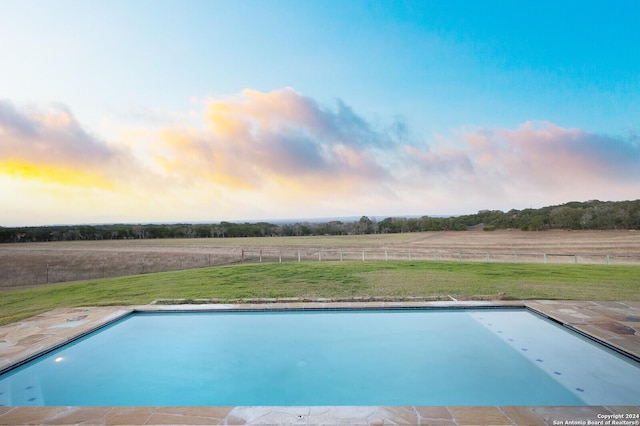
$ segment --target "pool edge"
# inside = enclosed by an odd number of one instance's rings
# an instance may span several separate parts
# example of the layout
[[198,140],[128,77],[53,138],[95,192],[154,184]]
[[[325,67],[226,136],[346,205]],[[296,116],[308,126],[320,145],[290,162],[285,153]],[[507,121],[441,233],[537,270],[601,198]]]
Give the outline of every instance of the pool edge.
[[[39,357],[56,350],[63,346],[73,342],[81,338],[121,320],[135,312],[135,308],[124,309],[120,308],[111,315],[104,317],[99,320],[92,323],[87,327],[82,328],[79,333],[67,335],[62,335],[57,338],[53,338],[51,343],[38,347],[32,351],[27,351],[24,356],[13,362],[0,364],[0,375],[19,367]],[[83,308],[87,310],[92,308]],[[50,325],[48,329],[53,328]],[[36,315],[34,318],[40,317]],[[50,312],[55,312],[55,310]]]
[[[532,425],[541,424],[563,424],[567,421],[601,421],[603,415],[640,414],[640,407],[609,406],[549,407],[364,407],[145,407],[39,407],[10,406],[0,408],[0,424],[38,424],[45,423],[68,424],[86,423],[95,424],[180,424],[196,422],[202,424],[289,424],[295,425],[340,424],[448,424],[452,425],[499,424]],[[481,302],[484,307],[497,306],[504,308],[526,308],[598,341],[608,341],[619,350],[640,356],[640,338],[637,333],[632,336],[620,336],[606,330],[599,337],[584,331],[593,326],[587,317],[591,312],[596,320],[611,310],[609,317],[614,319],[626,312],[630,316],[637,316],[640,311],[640,302],[597,302],[543,301],[534,300],[530,301],[505,301]],[[106,320],[70,337],[65,335],[63,344],[60,340],[56,347],[83,336],[135,312],[166,312],[170,306],[154,308],[149,305],[124,307],[102,307]],[[217,305],[212,310],[221,311],[238,308],[256,310],[310,308],[327,305],[327,303],[305,303],[302,308],[295,303],[272,304]],[[429,302],[412,303],[380,302],[381,309],[397,308],[401,305],[413,309],[424,308]],[[58,311],[60,321],[71,321],[76,318],[79,310],[91,310],[100,308],[76,308]],[[478,303],[445,303],[449,306],[479,308]],[[339,308],[352,308],[356,303],[341,302],[331,306]],[[209,310],[211,306],[200,306],[195,310],[192,305],[187,311]],[[361,304],[362,309],[370,309],[378,302]],[[298,418],[300,409],[309,413],[306,417]],[[35,317],[21,322],[22,326],[33,321]],[[438,309],[445,309],[443,302],[438,302]],[[630,341],[627,347],[614,345]],[[318,410],[325,410],[323,415],[318,414]],[[47,351],[56,349],[51,346]],[[40,353],[46,350],[39,348]]]
[[395,424],[418,425],[528,425],[566,425],[591,424],[618,416],[640,416],[640,408],[624,406],[588,406],[584,407],[556,406],[535,406],[531,407],[509,406],[488,406],[484,407],[462,406],[343,406],[334,407],[314,406],[286,407],[272,406],[268,407],[234,407],[0,407],[0,425],[37,424],[80,424],[109,425],[113,424],[146,425],[174,424],[269,425],[345,425],[349,424],[368,425]]
[[610,343],[593,335],[581,330],[570,323],[564,321],[551,314],[548,314],[529,306],[525,306],[525,309],[541,316],[587,339],[603,346],[625,357],[627,357],[639,363],[640,363],[640,356],[633,353]]

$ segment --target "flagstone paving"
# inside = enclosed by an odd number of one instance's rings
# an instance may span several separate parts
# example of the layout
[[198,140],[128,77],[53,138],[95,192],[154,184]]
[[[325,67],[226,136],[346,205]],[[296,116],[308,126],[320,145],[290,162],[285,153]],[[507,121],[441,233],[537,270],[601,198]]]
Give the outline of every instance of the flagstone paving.
[[[611,419],[624,420],[628,415],[632,424],[640,425],[640,407],[421,407],[415,406],[395,407],[43,407],[0,406],[0,425],[39,424],[88,424],[105,425],[128,424],[210,424],[233,425],[257,424],[300,425],[381,425],[391,424],[416,425],[535,425],[583,424]],[[64,344],[74,338],[135,311],[201,310],[286,309],[423,307],[462,306],[526,306],[578,331],[586,333],[640,360],[640,302],[510,301],[484,302],[348,302],[332,303],[323,301],[304,303],[289,299],[285,302],[242,304],[172,305],[150,305],[130,307],[97,307],[58,309],[11,324],[0,327],[0,372],[7,370],[17,363]]]

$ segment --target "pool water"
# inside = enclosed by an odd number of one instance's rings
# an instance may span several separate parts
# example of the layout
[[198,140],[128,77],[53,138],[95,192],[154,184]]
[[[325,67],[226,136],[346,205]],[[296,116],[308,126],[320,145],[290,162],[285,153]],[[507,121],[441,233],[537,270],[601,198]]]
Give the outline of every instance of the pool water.
[[453,309],[447,310],[232,312],[134,314],[0,376],[0,405],[117,406],[294,405],[450,405],[640,405],[640,365],[525,309]]

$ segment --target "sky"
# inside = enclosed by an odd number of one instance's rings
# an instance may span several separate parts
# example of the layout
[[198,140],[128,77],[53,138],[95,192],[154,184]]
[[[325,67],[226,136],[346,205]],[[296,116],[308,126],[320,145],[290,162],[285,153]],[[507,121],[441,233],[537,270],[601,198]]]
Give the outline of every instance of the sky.
[[32,226],[54,224],[183,222],[375,216],[444,215],[470,214],[485,209],[506,211],[588,200],[618,201],[640,199],[640,5],[636,0],[592,1],[474,1],[246,0],[0,0],[0,226]]

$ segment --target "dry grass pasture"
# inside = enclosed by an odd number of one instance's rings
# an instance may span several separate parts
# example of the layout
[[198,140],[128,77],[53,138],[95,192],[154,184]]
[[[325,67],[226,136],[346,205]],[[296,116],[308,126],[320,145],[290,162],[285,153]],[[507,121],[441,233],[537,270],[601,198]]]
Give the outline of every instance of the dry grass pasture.
[[640,264],[640,231],[556,231],[528,232],[516,230],[499,231],[435,232],[341,236],[191,239],[117,240],[8,244],[0,245],[0,291],[57,283],[222,265],[244,262],[372,260],[459,261],[538,263],[622,264],[633,265]]

